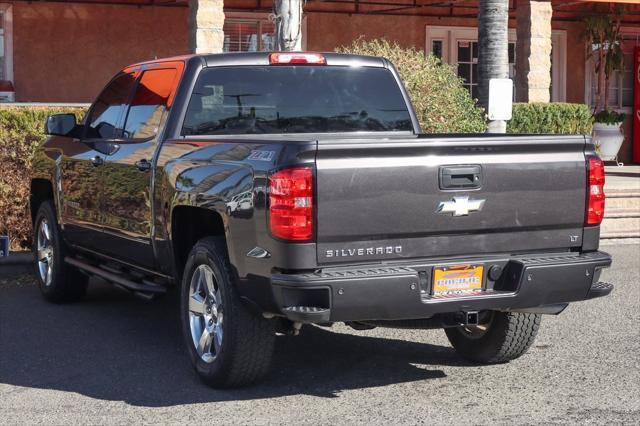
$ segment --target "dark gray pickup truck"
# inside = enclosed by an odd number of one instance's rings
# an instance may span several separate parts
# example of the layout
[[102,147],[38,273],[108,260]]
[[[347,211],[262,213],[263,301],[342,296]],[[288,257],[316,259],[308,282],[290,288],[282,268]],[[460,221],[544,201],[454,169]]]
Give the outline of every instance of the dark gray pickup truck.
[[584,136],[424,135],[394,67],[386,59],[328,53],[256,53],[180,57],[132,65],[114,76],[79,125],[73,115],[52,115],[47,122],[48,138],[36,155],[31,201],[40,288],[45,298],[55,302],[77,300],[85,293],[89,276],[97,276],[149,299],[175,285],[180,288],[182,326],[189,354],[199,375],[212,386],[227,387],[249,384],[267,374],[277,333],[298,333],[303,324],[329,325],[342,321],[356,329],[384,327],[443,328],[459,355],[480,363],[502,363],[521,356],[533,342],[543,314],[558,314],[571,302],[608,295],[613,286],[599,281],[600,271],[611,264],[610,256],[598,250],[599,228],[604,208],[604,170],[590,140]]

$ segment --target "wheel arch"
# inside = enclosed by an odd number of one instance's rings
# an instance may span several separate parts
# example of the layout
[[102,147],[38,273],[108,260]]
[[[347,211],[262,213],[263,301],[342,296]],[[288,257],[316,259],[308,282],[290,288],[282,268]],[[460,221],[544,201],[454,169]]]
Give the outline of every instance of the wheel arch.
[[174,263],[175,270],[178,276],[181,276],[183,271],[189,254],[194,245],[202,238],[210,236],[218,236],[223,238],[227,243],[227,228],[223,216],[218,212],[214,210],[202,207],[187,205],[178,205],[173,207],[171,214],[171,222],[170,234]]
[[29,201],[31,218],[32,225],[34,225],[38,209],[42,202],[50,200],[55,204],[55,199],[52,182],[50,180],[42,178],[35,178],[31,180],[30,193],[30,197]]

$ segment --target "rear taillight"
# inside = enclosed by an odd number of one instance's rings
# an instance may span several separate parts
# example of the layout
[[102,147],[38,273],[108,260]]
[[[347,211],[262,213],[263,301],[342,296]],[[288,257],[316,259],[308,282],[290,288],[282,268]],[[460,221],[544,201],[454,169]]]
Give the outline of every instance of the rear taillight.
[[605,177],[605,173],[603,161],[597,157],[588,157],[588,193],[586,217],[585,223],[588,225],[599,225],[602,221],[604,215],[605,203],[605,195],[604,191]]
[[269,57],[271,65],[298,65],[302,64],[315,65],[326,65],[326,60],[324,55],[317,53],[295,52],[280,52],[276,53],[271,53]]
[[273,236],[281,239],[295,241],[306,241],[312,239],[314,233],[313,218],[313,172],[311,168],[303,167],[295,167],[281,170],[271,175],[269,186],[269,217],[270,229]]

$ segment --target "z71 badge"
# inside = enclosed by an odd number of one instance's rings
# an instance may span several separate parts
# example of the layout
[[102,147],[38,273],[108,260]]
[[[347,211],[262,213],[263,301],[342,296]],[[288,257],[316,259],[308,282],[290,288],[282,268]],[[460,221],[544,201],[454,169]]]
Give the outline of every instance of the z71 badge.
[[252,150],[247,158],[248,160],[259,161],[272,161],[275,155],[275,151],[270,151]]

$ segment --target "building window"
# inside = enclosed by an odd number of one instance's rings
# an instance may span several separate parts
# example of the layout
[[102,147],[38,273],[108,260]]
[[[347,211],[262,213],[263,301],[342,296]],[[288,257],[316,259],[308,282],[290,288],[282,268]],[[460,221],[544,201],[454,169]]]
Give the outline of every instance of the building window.
[[431,53],[436,57],[442,60],[443,58],[443,45],[444,41],[442,40],[434,39],[433,41],[432,39],[431,49]]
[[[478,82],[477,65],[478,59],[477,28],[469,27],[448,27],[426,26],[426,54],[430,53],[442,59],[443,62],[457,66],[458,75],[464,80],[464,85],[470,92],[473,98],[477,98],[477,86]],[[550,89],[552,101],[565,101],[565,63],[566,35],[561,31],[552,31],[552,80]],[[515,80],[516,29],[510,29],[508,46],[509,78]]]
[[478,50],[478,44],[474,41],[457,41],[457,68],[458,76],[464,80],[464,85],[470,92],[473,98],[477,99],[478,71],[477,72]]
[[274,34],[275,28],[274,23],[266,19],[237,19],[234,18],[225,20],[223,31],[224,31],[224,41],[223,52],[245,52],[268,51],[275,50],[275,39]]
[[5,80],[5,69],[4,71],[5,65],[5,28],[4,23],[5,15],[4,11],[0,11],[0,80]]
[[[634,47],[640,43],[640,32],[636,33],[632,32],[623,32],[623,39],[624,67],[623,69],[614,73],[610,78],[609,83],[607,105],[610,108],[622,111],[630,111],[633,106],[633,94],[634,72],[633,53]],[[590,78],[590,89],[588,99],[591,106],[595,106],[597,80],[597,76],[594,66],[594,60],[589,60]]]
[[12,6],[8,4],[4,4],[0,3],[0,81],[13,81],[12,49]]
[[[472,98],[477,99],[478,95],[478,42],[474,40],[465,41],[457,40],[457,66],[458,76],[464,80],[464,86],[470,91]],[[509,78],[515,79],[515,42],[509,42],[508,46],[509,66]]]

